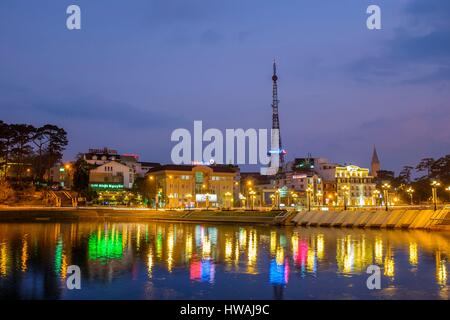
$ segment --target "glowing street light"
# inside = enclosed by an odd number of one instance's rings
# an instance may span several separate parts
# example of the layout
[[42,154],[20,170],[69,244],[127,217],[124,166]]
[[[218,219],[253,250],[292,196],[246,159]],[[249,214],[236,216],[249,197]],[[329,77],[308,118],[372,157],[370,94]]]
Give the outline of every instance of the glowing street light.
[[322,191],[319,190],[317,193],[318,203],[320,207],[322,204],[322,198],[323,194]]
[[410,198],[410,202],[412,206],[413,204],[413,194],[415,190],[411,187],[410,187],[405,191],[409,194]]
[[297,199],[298,195],[294,192],[292,192],[292,196],[294,204],[295,205],[297,205]]
[[188,211],[191,207],[191,202],[192,194],[188,193],[190,194],[186,194],[185,196],[188,202]]
[[280,208],[280,189],[277,189],[275,192],[277,207],[279,210]]
[[249,192],[251,201],[251,210],[255,210],[254,209],[255,196],[256,192],[252,190],[252,191]]
[[432,195],[434,207],[434,211],[438,210],[437,209],[437,188],[441,186],[441,183],[435,180],[431,182],[432,190]]
[[376,189],[373,191],[373,195],[375,199],[375,205],[378,205],[378,201],[380,193],[380,191]]
[[309,212],[311,209],[311,194],[313,191],[313,190],[309,184],[308,187],[306,190],[307,194],[308,210]]
[[349,186],[345,185],[340,188],[343,190],[343,194],[344,206],[344,210],[347,210],[347,196],[349,193]]
[[231,208],[231,200],[232,194],[230,192],[226,192],[225,195],[226,203],[228,204],[228,208]]
[[272,194],[270,196],[273,208],[275,205],[275,196],[276,195]]
[[382,186],[382,188],[384,192],[384,198],[386,207],[386,211],[388,211],[389,201],[389,190],[391,187],[392,186],[388,183],[384,183]]

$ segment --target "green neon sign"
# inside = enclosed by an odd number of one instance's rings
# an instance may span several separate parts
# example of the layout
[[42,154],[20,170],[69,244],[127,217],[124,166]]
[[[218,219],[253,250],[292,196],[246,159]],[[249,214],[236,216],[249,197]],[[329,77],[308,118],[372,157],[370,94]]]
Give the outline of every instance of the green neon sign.
[[114,190],[119,189],[123,189],[124,187],[124,185],[122,184],[118,184],[100,183],[93,183],[95,184],[90,184],[90,187],[94,189],[112,189]]

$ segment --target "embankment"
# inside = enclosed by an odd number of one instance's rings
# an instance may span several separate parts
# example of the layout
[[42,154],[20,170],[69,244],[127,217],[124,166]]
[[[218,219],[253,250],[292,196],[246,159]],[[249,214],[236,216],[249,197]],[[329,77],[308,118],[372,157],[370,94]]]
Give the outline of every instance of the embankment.
[[0,222],[22,222],[47,221],[51,222],[78,221],[108,221],[121,222],[156,221],[230,223],[239,223],[275,225],[293,225],[313,227],[381,228],[392,229],[423,229],[450,230],[450,208],[435,211],[431,210],[414,210],[402,209],[385,211],[381,210],[341,211],[325,211],[293,212],[289,213],[273,211],[266,212],[252,211],[194,211],[158,210],[115,208],[98,208],[94,207],[78,208],[17,207],[0,207]]
[[321,211],[299,212],[289,221],[293,224],[303,226],[339,227],[362,228],[412,229],[433,229],[450,230],[450,209],[432,210],[413,210],[401,209],[397,210],[381,211],[382,210],[365,211]]
[[51,222],[90,221],[107,221],[124,222],[147,221],[167,221],[190,222],[240,223],[259,224],[272,224],[279,212],[238,211],[192,211],[160,210],[113,208],[75,208],[9,207],[0,207],[0,222],[24,222],[47,221]]

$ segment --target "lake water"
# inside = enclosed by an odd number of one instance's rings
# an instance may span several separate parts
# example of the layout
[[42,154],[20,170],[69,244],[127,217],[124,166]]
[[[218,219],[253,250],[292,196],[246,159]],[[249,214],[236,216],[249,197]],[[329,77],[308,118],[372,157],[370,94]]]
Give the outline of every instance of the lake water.
[[[379,230],[277,227],[234,225],[159,223],[0,223],[0,299],[449,299],[448,273],[449,269],[450,233],[415,231],[393,231]],[[377,264],[381,269],[381,290],[369,290],[366,285],[368,265]],[[66,284],[69,265],[78,265],[81,271],[81,290],[69,290]]]

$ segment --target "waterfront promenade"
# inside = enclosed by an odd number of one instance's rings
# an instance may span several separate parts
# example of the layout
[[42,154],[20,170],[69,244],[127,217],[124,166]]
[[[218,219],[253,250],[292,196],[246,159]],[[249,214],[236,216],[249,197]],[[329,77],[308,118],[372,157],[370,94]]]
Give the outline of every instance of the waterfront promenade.
[[277,225],[296,225],[308,227],[366,228],[407,229],[450,230],[450,208],[444,208],[439,210],[415,209],[396,209],[387,211],[381,210],[352,210],[330,211],[268,211],[234,210],[229,211],[207,210],[159,210],[139,208],[114,208],[92,207],[65,208],[41,207],[0,207],[0,221],[19,221],[23,222],[44,221],[58,222],[71,221],[114,221],[118,222],[139,221],[169,221],[186,222],[239,223]]

